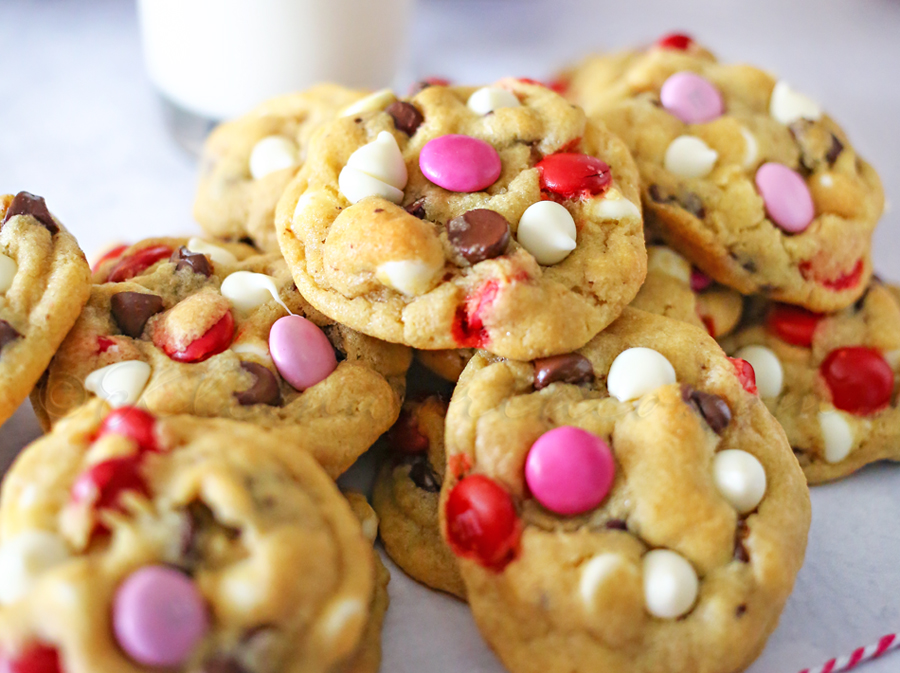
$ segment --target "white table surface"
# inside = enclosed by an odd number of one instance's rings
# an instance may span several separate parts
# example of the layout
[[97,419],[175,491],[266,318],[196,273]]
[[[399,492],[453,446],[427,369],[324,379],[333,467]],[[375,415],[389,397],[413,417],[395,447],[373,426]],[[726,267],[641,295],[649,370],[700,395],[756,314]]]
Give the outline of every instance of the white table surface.
[[[645,42],[673,29],[689,30],[726,60],[746,60],[777,72],[824,103],[848,131],[857,149],[880,170],[889,198],[896,193],[900,175],[900,77],[900,3],[889,0],[858,0],[850,2],[756,0],[751,3],[694,0],[619,3],[579,0],[421,0],[410,40],[411,59],[406,79],[436,74],[475,84],[506,75],[545,77],[583,53]],[[200,232],[189,216],[195,179],[195,162],[170,141],[142,65],[134,5],[128,0],[0,0],[0,193],[24,189],[45,196],[51,209],[69,226],[89,254],[113,240]],[[813,521],[806,564],[778,627],[762,657],[748,670],[754,673],[796,673],[900,628],[900,467],[879,464],[837,484],[813,488]],[[479,637],[464,604],[421,588],[392,566],[391,602],[384,633],[384,673],[498,672],[503,670]],[[886,278],[900,279],[897,212],[887,213],[875,237],[875,265]],[[27,403],[0,431],[0,467],[40,432]],[[866,673],[900,671],[900,653],[863,667]],[[364,481],[369,472],[362,468],[355,476]]]

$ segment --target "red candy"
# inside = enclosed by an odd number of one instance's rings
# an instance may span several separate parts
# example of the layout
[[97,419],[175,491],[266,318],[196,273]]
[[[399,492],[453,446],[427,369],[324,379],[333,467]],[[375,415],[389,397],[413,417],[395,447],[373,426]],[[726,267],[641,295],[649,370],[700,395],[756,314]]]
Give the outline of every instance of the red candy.
[[392,448],[401,453],[412,454],[423,453],[429,449],[429,440],[420,430],[416,418],[408,410],[403,409],[397,421],[388,432],[388,440]]
[[691,288],[693,292],[700,292],[708,288],[712,283],[712,279],[704,273],[696,268],[692,268],[690,282]]
[[472,475],[459,482],[449,494],[445,507],[448,542],[455,555],[469,558],[490,569],[500,571],[515,558],[521,533],[521,526],[509,494],[498,484],[484,475]]
[[864,269],[863,260],[859,259],[851,272],[841,275],[836,278],[828,279],[821,279],[816,277],[812,263],[808,261],[803,262],[799,265],[799,269],[804,279],[808,280],[812,280],[833,291],[842,291],[856,286],[860,283]]
[[104,353],[116,344],[116,340],[103,336],[99,336],[97,339],[98,351],[100,354]]
[[754,370],[750,363],[742,359],[728,357],[735,369],[736,374],[741,384],[746,391],[752,394],[758,394]]
[[465,304],[457,308],[454,322],[451,328],[452,336],[460,348],[484,348],[489,342],[489,335],[483,324],[483,314],[486,309],[496,298],[500,285],[495,281],[488,281],[476,294],[468,298]]
[[136,442],[141,451],[150,451],[155,452],[159,451],[154,432],[155,418],[147,412],[139,408],[126,406],[115,409],[104,419],[97,433],[97,438],[110,434],[115,434],[130,438]]
[[91,273],[96,273],[100,266],[105,262],[119,256],[123,252],[130,246],[127,244],[122,244],[111,249],[105,253],[98,259],[96,261],[91,269]]
[[612,178],[609,166],[599,158],[579,153],[556,153],[545,157],[535,165],[540,175],[541,189],[564,198],[588,198],[605,190],[611,182]]
[[61,673],[62,669],[59,659],[58,651],[54,648],[39,643],[28,648],[17,659],[8,659],[4,656],[0,656],[0,673]]
[[172,256],[173,250],[169,246],[159,245],[144,248],[127,257],[120,260],[109,273],[107,278],[107,282],[122,282],[138,275],[157,262]]
[[679,50],[684,51],[693,45],[694,41],[691,37],[685,34],[677,33],[672,33],[664,36],[657,41],[656,46],[665,49]]
[[146,496],[149,492],[143,477],[140,473],[140,456],[126,456],[107,460],[94,465],[80,475],[72,486],[71,497],[75,503],[89,503],[96,509],[117,509],[121,495],[130,490]]
[[222,352],[228,348],[232,341],[234,329],[234,321],[230,311],[227,311],[219,321],[200,337],[191,343],[183,351],[174,351],[167,344],[163,344],[163,349],[170,358],[179,362],[192,363],[202,362],[212,356]]
[[787,343],[808,348],[811,346],[814,332],[822,316],[799,307],[782,304],[777,304],[772,308],[767,317],[767,328],[776,336]]
[[846,347],[834,350],[826,358],[820,367],[820,371],[831,392],[833,405],[839,409],[858,415],[871,415],[890,405],[894,382],[894,375],[891,368],[878,351],[864,347]]

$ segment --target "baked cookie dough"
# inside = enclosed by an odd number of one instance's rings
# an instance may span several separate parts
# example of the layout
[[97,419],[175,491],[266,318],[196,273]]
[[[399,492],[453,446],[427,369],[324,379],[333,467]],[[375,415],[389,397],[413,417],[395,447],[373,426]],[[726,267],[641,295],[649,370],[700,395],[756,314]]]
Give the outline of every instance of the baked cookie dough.
[[647,270],[636,171],[625,146],[601,125],[587,120],[583,112],[546,87],[522,80],[506,79],[484,88],[429,86],[410,98],[384,108],[338,119],[322,127],[311,139],[306,162],[279,202],[275,220],[280,244],[301,293],[319,310],[371,336],[424,349],[481,348],[507,356],[528,358],[551,355],[578,348],[613,320],[636,294]]
[[197,239],[148,239],[99,264],[90,300],[32,396],[34,408],[46,427],[96,394],[116,405],[137,404],[158,415],[181,414],[242,420],[281,434],[289,444],[310,450],[333,478],[342,473],[397,419],[404,394],[405,375],[411,360],[409,349],[361,335],[315,311],[297,292],[283,259],[277,254],[263,255],[244,244],[213,244]]
[[84,255],[75,239],[49,211],[43,198],[26,192],[20,192],[16,195],[0,195],[0,424],[6,421],[27,397],[47,366],[52,356],[76,320],[90,293],[90,271]]
[[883,211],[884,195],[878,175],[856,152],[844,132],[819,104],[784,81],[751,66],[719,64],[712,55],[688,42],[682,50],[669,45],[605,56],[590,57],[565,75],[568,97],[601,120],[627,143],[641,172],[646,225],[712,278],[745,294],[758,294],[818,311],[835,311],[852,304],[864,292],[872,272],[870,248],[873,230]]
[[358,667],[370,622],[380,623],[376,597],[376,568],[371,544],[336,486],[309,455],[248,423],[181,416],[157,419],[133,407],[113,410],[97,399],[57,424],[53,432],[25,449],[5,479],[0,504],[0,567],[0,649],[3,668],[78,673],[127,673],[147,671],[363,671],[374,673],[378,665]]
[[731,673],[750,665],[775,627],[804,556],[810,519],[809,491],[782,429],[753,392],[745,363],[729,360],[703,329],[628,308],[618,320],[578,352],[534,363],[500,360],[480,353],[467,365],[451,401],[446,426],[447,467],[440,502],[442,534],[456,554],[473,614],[482,633],[511,673],[609,672],[658,673],[693,671]]
[[274,229],[274,212],[278,199],[303,162],[309,137],[314,130],[365,96],[365,92],[349,89],[333,84],[320,84],[307,90],[270,99],[247,114],[217,126],[205,141],[200,162],[200,172],[193,210],[195,219],[205,231],[214,237],[236,239],[249,238],[260,248],[269,252],[278,252],[278,246]]
[[721,342],[727,351],[749,361],[754,368],[757,387],[763,400],[784,429],[809,483],[814,484],[843,477],[872,462],[885,459],[900,460],[900,411],[897,406],[897,378],[900,373],[900,306],[889,288],[876,281],[854,306],[830,315],[813,314],[797,307],[758,301],[740,330]]

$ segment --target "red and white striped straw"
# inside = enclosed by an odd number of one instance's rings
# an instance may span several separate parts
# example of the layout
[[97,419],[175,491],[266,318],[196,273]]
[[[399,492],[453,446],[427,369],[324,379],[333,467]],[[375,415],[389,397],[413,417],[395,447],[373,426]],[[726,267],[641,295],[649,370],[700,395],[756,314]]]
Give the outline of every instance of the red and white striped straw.
[[831,659],[822,666],[814,669],[805,669],[799,673],[839,673],[851,670],[862,664],[880,657],[890,651],[900,648],[900,634],[896,633],[883,636],[876,644],[856,649],[850,656]]

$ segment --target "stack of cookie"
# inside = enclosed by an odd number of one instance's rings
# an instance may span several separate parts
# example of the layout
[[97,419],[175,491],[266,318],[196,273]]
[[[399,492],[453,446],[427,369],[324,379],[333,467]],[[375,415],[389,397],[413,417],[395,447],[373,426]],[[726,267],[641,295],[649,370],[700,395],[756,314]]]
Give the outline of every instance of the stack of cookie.
[[[871,279],[870,236],[884,204],[877,176],[814,102],[752,67],[723,65],[685,36],[671,36],[644,51],[590,59],[564,73],[557,88],[515,78],[476,88],[423,81],[406,98],[327,85],[273,100],[214,131],[205,147],[194,214],[211,238],[153,238],[108,252],[89,274],[83,256],[40,199],[23,194],[2,201],[0,277],[8,301],[0,326],[5,368],[18,339],[40,343],[47,357],[16,376],[23,394],[1,409],[9,413],[28,391],[47,436],[26,448],[4,481],[0,507],[0,668],[32,673],[175,670],[187,673],[375,672],[388,575],[371,549],[379,528],[386,551],[412,578],[468,601],[482,634],[510,671],[735,672],[754,660],[774,628],[804,558],[810,515],[807,482],[840,476],[890,453],[895,438],[894,381],[900,362],[900,306],[890,290]],[[387,449],[370,505],[358,494],[341,494],[333,482],[385,433]],[[37,296],[18,299],[16,280],[24,273],[45,279],[47,297],[67,296],[66,311],[50,311]]]

